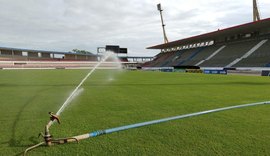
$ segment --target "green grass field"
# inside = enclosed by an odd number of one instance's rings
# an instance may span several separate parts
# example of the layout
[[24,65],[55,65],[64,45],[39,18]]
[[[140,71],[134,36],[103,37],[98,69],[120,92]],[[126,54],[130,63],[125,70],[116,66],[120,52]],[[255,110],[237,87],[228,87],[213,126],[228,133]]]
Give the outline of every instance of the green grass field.
[[[54,137],[67,137],[91,132],[95,130],[111,128],[134,123],[195,112],[222,107],[264,101],[270,101],[270,77],[231,76],[227,75],[216,75],[169,73],[134,71],[125,71],[116,73],[106,70],[99,70],[83,85],[83,92],[71,102],[61,115],[61,125],[55,124],[51,127],[50,131]],[[270,105],[258,106],[232,110],[179,120],[110,134],[81,141],[79,145],[75,143],[39,148],[32,151],[28,155],[131,155],[261,155],[270,155]],[[18,155],[28,147],[42,140],[37,138],[39,132],[43,132],[45,126],[49,120],[48,111],[58,112],[57,111],[71,92],[86,74],[89,70],[0,70],[0,155]]]

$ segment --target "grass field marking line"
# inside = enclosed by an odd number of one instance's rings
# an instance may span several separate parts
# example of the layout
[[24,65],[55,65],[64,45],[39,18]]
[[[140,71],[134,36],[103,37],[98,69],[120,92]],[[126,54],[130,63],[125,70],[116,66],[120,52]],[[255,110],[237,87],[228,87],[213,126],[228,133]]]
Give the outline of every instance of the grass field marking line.
[[217,112],[233,109],[240,108],[255,106],[262,105],[270,104],[270,101],[264,101],[266,102],[262,102],[246,104],[232,106],[220,108],[209,110],[198,112],[187,114],[171,117],[155,120],[138,123],[133,124],[129,125],[112,128],[103,130],[100,130],[77,136],[73,137],[75,138],[79,139],[77,140],[86,139],[92,137],[101,136],[99,135],[107,134],[120,131],[141,127],[145,126],[150,125],[161,123],[174,120],[186,118],[196,116],[212,113]]

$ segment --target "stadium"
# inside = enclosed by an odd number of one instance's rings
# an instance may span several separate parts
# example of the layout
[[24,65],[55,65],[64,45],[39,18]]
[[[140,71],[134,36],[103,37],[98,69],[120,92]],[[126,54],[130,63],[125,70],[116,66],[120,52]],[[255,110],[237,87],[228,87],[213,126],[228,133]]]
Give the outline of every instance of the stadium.
[[253,0],[253,21],[184,38],[169,42],[166,33],[161,4],[156,5],[161,17],[164,43],[145,47],[149,50],[159,50],[158,54],[152,57],[144,56],[132,56],[128,55],[130,49],[110,44],[103,47],[97,47],[97,53],[77,53],[73,51],[56,51],[9,47],[0,47],[0,117],[1,123],[0,134],[0,155],[270,155],[270,120],[269,116],[270,110],[269,88],[270,64],[270,18],[261,19],[256,0]]

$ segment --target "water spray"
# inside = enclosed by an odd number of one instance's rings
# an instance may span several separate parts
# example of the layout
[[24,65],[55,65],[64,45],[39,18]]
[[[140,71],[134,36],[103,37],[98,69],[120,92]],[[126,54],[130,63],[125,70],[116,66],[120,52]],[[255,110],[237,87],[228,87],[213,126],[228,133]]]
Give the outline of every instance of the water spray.
[[24,153],[25,156],[28,151],[29,151],[40,146],[45,145],[49,146],[57,144],[61,144],[73,142],[77,142],[77,143],[81,140],[99,136],[115,132],[117,132],[134,128],[137,128],[150,125],[166,122],[174,120],[180,119],[208,114],[218,112],[234,109],[248,107],[262,105],[270,104],[270,101],[267,101],[263,102],[254,103],[239,105],[226,107],[209,110],[198,112],[187,114],[176,116],[161,119],[144,122],[132,124],[103,130],[100,130],[84,134],[66,138],[55,139],[50,135],[48,126],[50,122],[59,121],[60,124],[59,116],[50,113],[51,117],[49,118],[51,119],[49,123],[45,126],[45,135],[43,135],[44,141],[26,149]]
[[[97,68],[110,57],[113,53],[111,52],[106,52],[103,58],[101,58],[101,61],[97,63],[94,67],[81,81],[78,85],[72,92],[69,96],[65,101],[58,111],[57,110],[56,116],[59,116],[70,102],[74,96],[75,95],[76,95],[79,89],[82,85],[88,78],[88,77],[92,75]],[[47,124],[48,126],[48,128],[53,124],[55,120],[54,120],[52,121],[51,121]]]

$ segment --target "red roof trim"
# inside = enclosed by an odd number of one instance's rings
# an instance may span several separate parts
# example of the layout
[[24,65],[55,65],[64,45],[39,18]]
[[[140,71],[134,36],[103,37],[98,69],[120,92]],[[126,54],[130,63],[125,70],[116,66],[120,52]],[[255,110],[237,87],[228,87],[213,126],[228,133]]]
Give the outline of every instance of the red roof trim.
[[161,44],[149,47],[146,49],[151,49],[158,46],[166,45],[176,43],[182,41],[193,39],[194,39],[205,36],[210,35],[216,33],[226,32],[225,31],[236,29],[239,28],[246,26],[252,25],[258,23],[260,23],[266,21],[270,21],[270,18],[265,18],[267,19],[258,20],[260,21],[251,22],[247,23],[234,26],[222,29],[207,33],[194,36],[178,40],[177,40],[163,44]]

